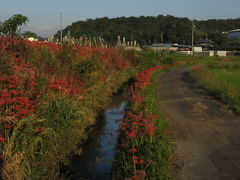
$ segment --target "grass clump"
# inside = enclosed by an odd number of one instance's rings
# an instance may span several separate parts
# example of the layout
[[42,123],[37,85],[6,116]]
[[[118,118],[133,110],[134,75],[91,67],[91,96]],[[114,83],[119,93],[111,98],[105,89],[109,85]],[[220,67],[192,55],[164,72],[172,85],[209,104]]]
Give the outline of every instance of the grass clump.
[[201,86],[207,90],[214,96],[221,101],[228,107],[232,109],[237,112],[240,112],[240,80],[239,82],[240,76],[240,66],[239,61],[223,60],[221,61],[215,61],[194,67],[190,74]]

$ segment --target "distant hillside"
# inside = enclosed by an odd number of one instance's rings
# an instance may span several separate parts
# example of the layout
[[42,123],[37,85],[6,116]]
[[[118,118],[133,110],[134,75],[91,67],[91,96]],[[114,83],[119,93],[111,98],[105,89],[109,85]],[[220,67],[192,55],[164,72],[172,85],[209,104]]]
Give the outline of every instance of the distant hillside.
[[[167,15],[167,16],[160,15],[155,17],[151,16],[130,17],[108,18],[106,17],[94,19],[89,19],[85,21],[80,21],[72,23],[72,25],[66,27],[63,31],[63,36],[67,35],[68,30],[70,30],[72,37],[78,38],[83,35],[90,36],[101,36],[107,41],[115,45],[118,35],[126,37],[126,40],[130,40],[133,39],[138,41],[141,45],[148,44],[156,42],[190,44],[191,40],[191,31],[192,23],[190,19],[186,18],[181,18]],[[222,40],[222,31],[228,31],[234,29],[240,28],[240,18],[236,19],[214,19],[202,21],[193,20],[196,27],[195,39],[205,38],[207,37],[213,40],[217,41]],[[59,31],[54,37],[59,37],[60,33]]]

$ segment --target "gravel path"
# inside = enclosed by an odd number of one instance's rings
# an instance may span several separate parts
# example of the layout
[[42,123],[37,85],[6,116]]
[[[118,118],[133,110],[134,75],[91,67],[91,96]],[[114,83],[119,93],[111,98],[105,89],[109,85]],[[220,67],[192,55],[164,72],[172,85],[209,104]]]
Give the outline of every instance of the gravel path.
[[159,88],[160,104],[163,112],[166,116],[173,128],[175,136],[176,154],[177,155],[176,166],[179,167],[179,171],[176,176],[176,180],[218,180],[229,180],[240,179],[240,117],[224,110],[223,105],[210,96],[195,83],[191,78],[187,76],[188,68],[184,68],[164,73],[159,80]]

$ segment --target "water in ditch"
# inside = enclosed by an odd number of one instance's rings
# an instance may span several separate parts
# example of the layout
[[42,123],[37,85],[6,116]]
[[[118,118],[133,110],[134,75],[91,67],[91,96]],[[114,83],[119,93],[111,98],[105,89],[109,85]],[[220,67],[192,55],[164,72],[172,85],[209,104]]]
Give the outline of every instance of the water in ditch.
[[110,179],[111,170],[117,144],[118,136],[117,132],[119,128],[119,120],[123,118],[124,114],[124,110],[127,103],[126,98],[122,95],[114,96],[110,107],[104,111],[98,119],[101,123],[92,129],[87,142],[83,144],[82,152],[80,156],[74,155],[71,160],[70,179],[78,180],[82,179],[97,180],[106,180]]

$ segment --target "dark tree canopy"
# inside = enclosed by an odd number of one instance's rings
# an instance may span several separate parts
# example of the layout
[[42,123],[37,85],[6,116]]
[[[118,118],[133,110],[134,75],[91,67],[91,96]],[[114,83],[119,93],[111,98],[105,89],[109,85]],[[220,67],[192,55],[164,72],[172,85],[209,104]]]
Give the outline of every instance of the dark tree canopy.
[[[116,43],[118,35],[126,37],[126,40],[137,40],[141,45],[155,43],[155,42],[172,43],[187,44],[191,44],[191,35],[192,21],[187,18],[181,18],[168,15],[166,16],[161,15],[154,17],[155,16],[126,17],[110,18],[106,17],[94,19],[89,19],[85,21],[81,21],[75,22],[71,25],[67,27],[63,30],[63,36],[67,35],[67,32],[70,30],[72,37],[78,38],[85,35],[88,36],[100,36],[109,42],[114,45]],[[222,32],[240,28],[240,18],[238,19],[225,19],[227,20],[219,19],[212,19],[203,21],[193,20],[196,27],[195,33],[195,39],[212,38],[218,38]],[[59,38],[61,32],[59,32],[54,36]],[[221,40],[215,39],[219,42]]]

